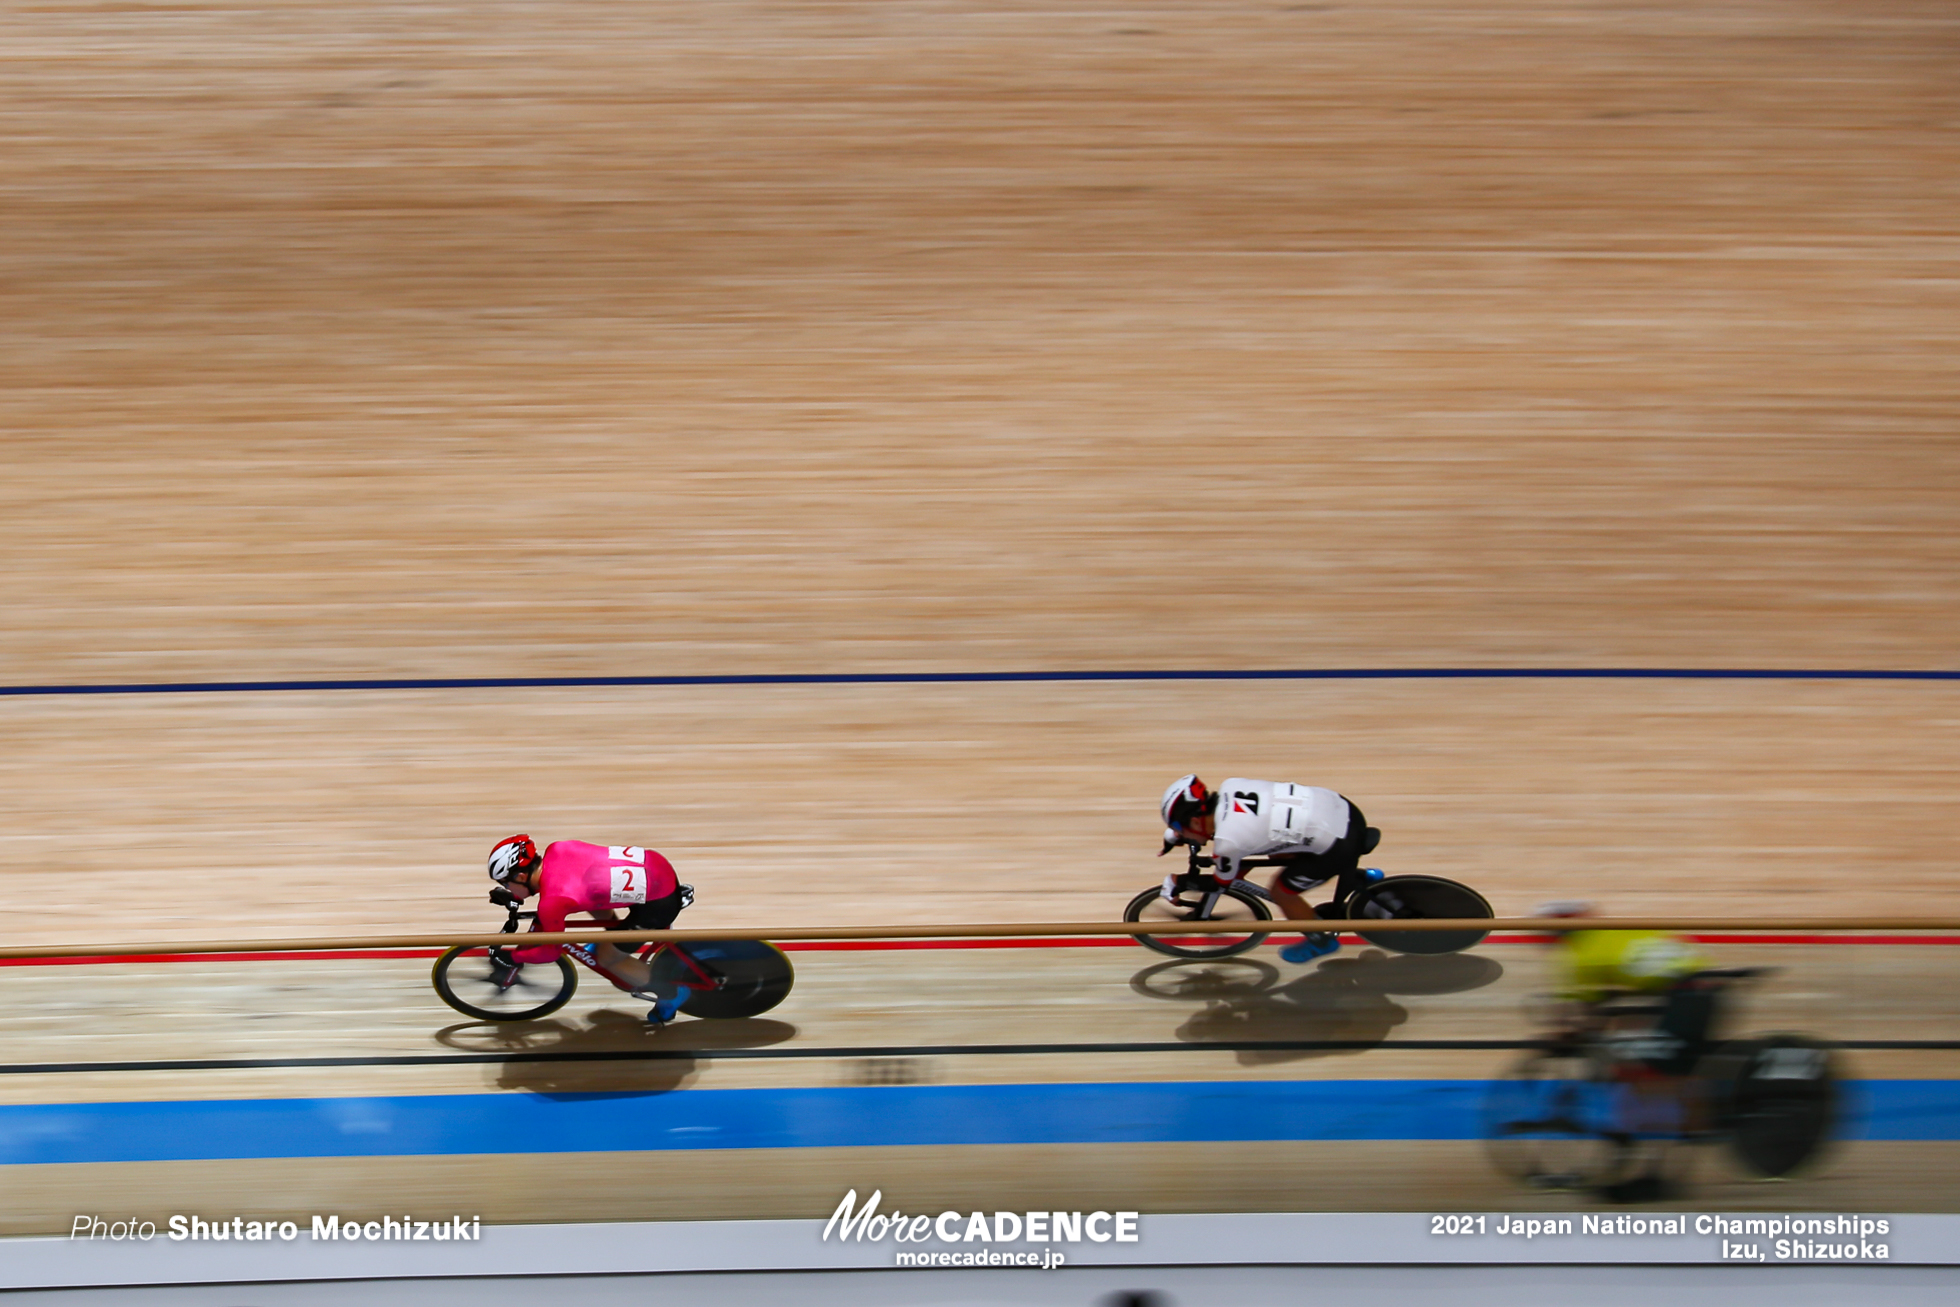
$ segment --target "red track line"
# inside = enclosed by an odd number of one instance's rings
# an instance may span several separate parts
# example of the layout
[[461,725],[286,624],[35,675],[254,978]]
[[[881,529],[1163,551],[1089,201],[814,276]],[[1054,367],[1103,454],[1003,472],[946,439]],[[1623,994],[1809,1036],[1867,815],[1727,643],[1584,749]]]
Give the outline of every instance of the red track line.
[[256,952],[177,954],[140,954],[64,957],[0,959],[0,966],[55,966],[144,963],[185,963],[209,961],[306,960],[329,960],[371,958],[432,958],[440,956],[442,949],[406,949],[402,950],[335,950],[280,952]]
[[1695,942],[1715,944],[1731,944],[1744,943],[1769,944],[1923,945],[1960,945],[1960,936],[1944,935],[1904,936],[1872,935],[1795,935],[1696,934],[1687,937]]
[[[188,954],[136,954],[97,956],[0,959],[0,967],[26,967],[112,964],[436,958],[443,949],[403,949],[399,950],[338,950]],[[1128,937],[1055,937],[1051,938],[818,941],[791,942],[780,945],[785,951],[872,951],[1139,947]],[[1712,944],[1844,945],[1874,946],[1960,945],[1960,935],[1706,934],[1688,936],[1693,942]],[[1551,943],[1551,935],[1516,934],[1490,936],[1485,942],[1493,944]],[[1292,934],[1298,927],[1274,923],[1271,934]],[[1342,934],[1343,942],[1353,945],[1364,943],[1355,935]]]

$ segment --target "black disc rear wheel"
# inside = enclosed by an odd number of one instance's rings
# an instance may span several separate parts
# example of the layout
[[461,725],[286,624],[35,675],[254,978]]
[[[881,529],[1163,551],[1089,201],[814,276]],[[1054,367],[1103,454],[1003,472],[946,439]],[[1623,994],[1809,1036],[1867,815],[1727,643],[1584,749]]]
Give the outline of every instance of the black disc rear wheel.
[[[1350,920],[1385,922],[1400,919],[1491,919],[1496,915],[1487,901],[1473,889],[1451,880],[1423,875],[1393,876],[1367,885],[1347,899],[1347,915]],[[1356,926],[1356,933],[1369,943],[1392,951],[1411,954],[1442,954],[1460,952],[1484,940],[1488,931],[1396,931],[1370,926]]]
[[1736,1158],[1755,1175],[1779,1178],[1797,1172],[1820,1154],[1836,1130],[1839,1101],[1835,1060],[1829,1045],[1804,1035],[1780,1034],[1748,1040],[1722,1049],[1712,1061],[1733,1067],[1734,1079],[1715,1085],[1722,1124]]
[[690,941],[682,946],[702,970],[721,981],[717,987],[707,987],[670,945],[652,959],[652,976],[657,991],[671,995],[679,985],[688,985],[693,992],[680,1010],[692,1016],[716,1019],[736,1019],[756,1016],[777,1006],[790,992],[795,978],[792,963],[780,949],[765,941],[729,940],[721,941]]

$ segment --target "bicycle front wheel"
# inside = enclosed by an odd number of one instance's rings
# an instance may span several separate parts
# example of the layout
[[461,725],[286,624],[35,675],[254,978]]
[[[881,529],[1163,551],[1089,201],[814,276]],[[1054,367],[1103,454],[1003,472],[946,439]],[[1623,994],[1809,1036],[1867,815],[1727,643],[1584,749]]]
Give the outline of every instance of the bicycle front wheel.
[[495,965],[487,949],[457,946],[442,954],[432,968],[432,983],[439,997],[456,1011],[484,1020],[503,1022],[531,1020],[559,1010],[570,1000],[577,986],[577,974],[573,964],[562,956],[550,964],[524,966],[506,986],[498,981],[505,968]]
[[[662,991],[671,993],[669,986],[688,985],[693,993],[680,1010],[694,1017],[717,1019],[736,1019],[756,1016],[777,1006],[789,994],[794,982],[794,968],[784,952],[766,941],[728,940],[720,941],[696,941],[665,947],[652,961],[652,978]],[[675,952],[682,947],[701,969],[720,981],[715,987],[703,986],[699,976]]]
[[1488,1155],[1500,1171],[1531,1188],[1562,1190],[1592,1190],[1617,1181],[1631,1168],[1630,1140],[1615,1130],[1617,1086],[1609,1081],[1600,1062],[1584,1050],[1533,1050],[1489,1086],[1482,1108],[1484,1137]]
[[[1164,901],[1159,888],[1149,889],[1136,896],[1124,910],[1125,922],[1226,921],[1265,922],[1273,917],[1265,901],[1239,884],[1224,886],[1216,895],[1206,894],[1188,899],[1181,893],[1176,903]],[[1135,936],[1137,942],[1159,953],[1180,958],[1216,958],[1240,954],[1256,947],[1268,937],[1266,932],[1241,935],[1233,933],[1178,935],[1144,934]]]
[[[1477,892],[1457,882],[1426,875],[1392,876],[1365,886],[1347,900],[1347,915],[1351,920],[1386,922],[1399,919],[1492,919],[1495,914],[1488,902]],[[1430,955],[1458,952],[1473,946],[1486,938],[1488,931],[1399,931],[1357,926],[1356,933],[1369,943],[1395,952]]]

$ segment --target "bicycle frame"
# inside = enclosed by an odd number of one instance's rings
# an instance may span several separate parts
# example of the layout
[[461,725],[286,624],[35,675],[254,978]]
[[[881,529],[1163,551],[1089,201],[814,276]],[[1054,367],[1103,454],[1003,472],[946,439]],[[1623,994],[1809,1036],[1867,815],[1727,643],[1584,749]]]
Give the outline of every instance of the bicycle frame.
[[678,943],[667,942],[655,946],[651,952],[644,954],[644,960],[651,963],[663,950],[680,960],[695,979],[687,982],[692,988],[719,989],[724,985],[724,978],[709,971],[690,953]]
[[[1179,879],[1178,890],[1192,889],[1207,894],[1201,910],[1207,915],[1212,911],[1220,891],[1215,880],[1207,873],[1217,865],[1215,857],[1200,854],[1196,845],[1188,845],[1188,868]],[[1255,896],[1271,903],[1278,903],[1277,897],[1267,888],[1243,874],[1235,881]],[[1275,859],[1248,858],[1239,861],[1241,872],[1282,867],[1288,864]],[[1332,903],[1344,904],[1347,897],[1338,893]],[[1325,884],[1331,877],[1315,882],[1309,889]]]
[[[1663,1074],[1650,1069],[1649,1056],[1667,1049],[1652,1047],[1667,1003],[1662,996],[1614,990],[1580,1014],[1582,1019],[1554,1036],[1547,1047],[1593,1052],[1613,1082],[1633,1095],[1624,1106],[1637,1111],[1652,1110],[1648,1099],[1661,1098],[1671,1101],[1679,1113],[1677,1129],[1641,1132],[1646,1138],[1682,1142],[1691,1137],[1690,1121],[1709,1107],[1707,1097],[1714,1084],[1707,1060],[1722,1044],[1710,1031],[1700,1055],[1683,1074]],[[1770,972],[1763,968],[1711,969],[1699,974],[1727,995]],[[1711,1123],[1703,1120],[1699,1127],[1705,1131]]]
[[[1666,1009],[1668,999],[1662,994],[1610,990],[1581,1014],[1583,1020],[1575,1026],[1575,1032],[1597,1041],[1618,1060],[1639,1060],[1629,1042],[1653,1031]],[[1747,967],[1743,968],[1712,968],[1697,973],[1693,979],[1714,987],[1725,1004],[1724,1016],[1732,1021],[1735,1015],[1730,997],[1746,985],[1773,973],[1773,968]],[[1710,1046],[1715,1043],[1714,1032],[1709,1031]]]
[[[1167,901],[1179,908],[1187,910],[1186,920],[1212,920],[1219,899],[1226,893],[1223,888],[1208,878],[1201,881],[1189,882],[1183,877],[1179,877],[1176,887],[1176,895]],[[1262,887],[1248,881],[1243,883],[1246,890],[1254,896],[1274,903],[1273,896]],[[1202,896],[1194,901],[1181,897],[1188,889]]]
[[[671,952],[691,974],[692,978],[686,982],[691,988],[709,990],[721,989],[725,983],[722,977],[709,971],[677,942],[669,941],[652,946],[652,952],[645,952],[647,945],[620,949],[630,956],[641,957],[650,964],[662,951]],[[607,942],[602,931],[596,933],[592,945],[572,944],[564,946],[564,955],[618,987],[617,981],[599,966],[596,956],[596,945]],[[502,929],[505,933],[519,934],[519,922],[526,920],[536,923],[536,911],[522,911],[515,902],[507,907],[507,920]]]

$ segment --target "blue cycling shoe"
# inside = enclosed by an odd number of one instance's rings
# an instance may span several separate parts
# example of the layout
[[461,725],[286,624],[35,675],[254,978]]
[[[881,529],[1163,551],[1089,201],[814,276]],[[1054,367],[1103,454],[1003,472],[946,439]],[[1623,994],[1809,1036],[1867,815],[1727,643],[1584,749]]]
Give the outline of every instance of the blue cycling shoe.
[[1305,936],[1301,942],[1280,950],[1281,959],[1292,964],[1303,964],[1338,951],[1341,946],[1336,935],[1324,932],[1316,932]]
[[673,1020],[683,1006],[693,995],[690,987],[683,985],[677,988],[676,995],[670,999],[657,999],[646,1019],[649,1025],[657,1027],[662,1026]]

